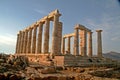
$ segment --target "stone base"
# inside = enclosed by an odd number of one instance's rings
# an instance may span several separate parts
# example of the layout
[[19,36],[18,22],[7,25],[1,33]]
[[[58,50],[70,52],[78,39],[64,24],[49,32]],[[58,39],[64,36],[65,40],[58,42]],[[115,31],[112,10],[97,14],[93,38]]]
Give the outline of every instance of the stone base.
[[89,57],[85,56],[87,57],[79,56],[75,56],[71,55],[69,56],[65,55],[67,56],[55,56],[54,63],[55,61],[56,66],[61,66],[66,67],[64,66],[68,67],[66,66],[73,67],[86,67],[95,66],[99,66],[112,65],[114,62],[110,59],[103,58],[93,57]]

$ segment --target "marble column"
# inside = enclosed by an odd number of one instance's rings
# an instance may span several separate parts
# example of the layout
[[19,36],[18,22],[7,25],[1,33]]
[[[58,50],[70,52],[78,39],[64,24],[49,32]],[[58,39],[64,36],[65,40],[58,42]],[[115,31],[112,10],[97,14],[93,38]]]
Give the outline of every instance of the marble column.
[[21,41],[22,33],[23,32],[19,31],[19,40],[18,51],[19,55],[21,52],[20,53],[21,50]]
[[25,32],[24,43],[23,49],[23,53],[27,53],[27,49],[26,51],[27,47],[28,37],[28,30],[26,28]]
[[88,33],[88,56],[91,57],[92,57],[92,32],[90,30]]
[[54,13],[53,22],[53,26],[52,39],[52,47],[51,52],[53,56],[58,55],[59,55],[58,49],[59,50],[57,46],[59,46],[57,44],[59,40],[58,35],[58,31],[59,17],[60,15],[58,10],[57,9]]
[[49,51],[49,34],[50,22],[48,18],[47,18],[45,22],[44,35],[44,42],[43,46],[44,44],[43,49],[43,53],[48,53]]
[[27,49],[27,53],[31,53],[31,47],[32,35],[32,29],[34,28],[30,27],[29,30],[28,36]]
[[97,34],[97,53],[98,57],[102,57],[102,43],[101,34],[102,30],[96,30]]
[[18,32],[17,37],[16,48],[16,52],[14,53],[18,54],[19,44],[20,34]]
[[38,31],[38,37],[37,48],[37,52],[38,54],[41,53],[42,47],[42,35],[43,27],[43,23],[41,23],[38,25],[38,29],[39,33]]
[[65,54],[65,37],[63,37],[62,40],[62,53]]
[[35,24],[33,28],[33,32],[32,43],[32,53],[35,53],[36,51],[36,39],[37,27]]
[[70,47],[71,40],[70,42],[71,37],[68,37],[68,45],[67,43],[68,48],[67,46],[68,49],[67,50],[69,54],[71,51],[71,45]]
[[82,40],[83,35],[82,37],[83,32],[84,31],[80,30],[80,35],[79,33],[80,41],[80,48],[79,46],[80,50],[79,48],[80,52],[79,54],[82,56],[83,55],[82,46],[82,42],[83,38]]
[[87,34],[86,30],[82,30],[82,44],[81,51],[82,49],[81,53],[82,51],[82,56],[87,56]]
[[21,43],[21,53],[23,53],[23,48],[24,42],[23,44],[24,40],[25,33],[26,32],[22,31]]
[[59,39],[58,40],[58,51],[60,55],[61,53],[61,48],[62,36],[62,22],[59,22],[58,31],[58,35]]
[[74,34],[75,32],[74,39],[74,55],[79,55],[79,44],[78,46],[79,42],[79,38],[78,40],[79,34],[78,28],[75,27],[75,31]]

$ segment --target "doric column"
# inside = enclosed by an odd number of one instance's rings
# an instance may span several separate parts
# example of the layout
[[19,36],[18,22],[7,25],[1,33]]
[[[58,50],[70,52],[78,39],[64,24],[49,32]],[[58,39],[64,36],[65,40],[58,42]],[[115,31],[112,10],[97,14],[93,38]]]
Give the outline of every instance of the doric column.
[[74,55],[79,55],[79,44],[78,46],[79,42],[79,38],[78,40],[79,34],[78,36],[79,32],[77,27],[76,29],[77,25],[75,28],[75,32],[73,33],[75,33],[74,38]]
[[26,53],[27,52],[27,48],[28,36],[28,30],[26,28],[25,33],[24,42],[23,49],[23,53]]
[[28,36],[27,49],[27,53],[31,53],[31,47],[32,35],[32,29],[34,29],[30,27],[29,30]]
[[33,28],[33,32],[32,43],[32,53],[35,53],[36,49],[36,39],[37,27],[35,24]]
[[82,45],[81,48],[82,56],[87,56],[87,35],[86,30],[81,30],[82,32],[82,36],[81,34],[82,38],[81,40],[82,44],[81,42]]
[[19,42],[18,49],[18,53],[22,53],[20,52],[21,50],[21,41],[22,33],[23,32],[19,31]]
[[44,35],[44,42],[43,53],[48,53],[49,51],[49,34],[50,22],[48,18],[47,18],[45,22]]
[[41,23],[38,25],[38,29],[39,33],[38,31],[38,36],[37,49],[37,53],[41,53],[42,47],[42,35],[43,27],[43,23]]
[[62,53],[65,54],[65,37],[63,37],[62,40]]
[[102,30],[96,30],[97,34],[97,53],[98,57],[102,57],[102,43],[101,34]]
[[59,22],[58,31],[58,39],[59,37],[58,42],[58,51],[60,55],[61,53],[61,48],[62,36],[62,22]]
[[70,44],[71,42],[70,41],[71,37],[68,37],[68,45],[67,43],[68,48],[67,46],[68,49],[67,50],[69,54],[71,52],[71,48]]
[[55,44],[57,44],[59,40],[58,35],[58,31],[59,17],[60,15],[58,10],[55,10],[53,20],[53,26],[52,39],[52,48],[51,52],[53,56],[55,55],[59,55],[58,48],[57,46],[59,46]]
[[88,33],[88,56],[91,57],[92,57],[92,32],[90,30]]
[[23,46],[24,42],[23,44],[24,40],[25,33],[26,32],[22,31],[21,43],[21,51],[19,52],[23,53]]
[[16,54],[20,52],[18,52],[19,48],[19,44],[20,34],[19,32],[17,35],[16,47],[16,53],[15,51]]

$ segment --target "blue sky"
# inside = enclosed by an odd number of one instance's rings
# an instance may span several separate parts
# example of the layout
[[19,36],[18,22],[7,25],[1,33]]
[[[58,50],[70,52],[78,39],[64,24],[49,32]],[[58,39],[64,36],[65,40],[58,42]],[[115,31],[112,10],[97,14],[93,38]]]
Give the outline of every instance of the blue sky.
[[95,30],[97,29],[101,29],[103,30],[102,34],[103,48],[103,52],[107,52],[112,51],[120,52],[120,2],[119,4],[118,0],[9,0],[11,1],[5,0],[0,0],[0,52],[10,53],[14,53],[16,42],[16,36],[18,31],[23,29],[27,27],[38,20],[44,16],[45,16],[50,12],[56,9],[60,9],[59,10],[62,15],[60,18],[60,21],[63,22],[63,35],[65,34],[72,33],[74,30],[74,26],[79,23],[85,26],[93,31],[93,46],[94,54],[96,54],[96,34]]

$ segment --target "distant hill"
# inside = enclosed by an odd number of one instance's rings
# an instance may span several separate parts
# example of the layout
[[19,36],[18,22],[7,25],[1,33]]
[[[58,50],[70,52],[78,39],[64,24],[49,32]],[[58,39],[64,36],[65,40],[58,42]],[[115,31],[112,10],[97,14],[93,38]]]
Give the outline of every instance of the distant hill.
[[105,53],[103,53],[103,56],[107,58],[110,58],[115,60],[119,60],[120,62],[120,53],[112,51],[111,52]]

